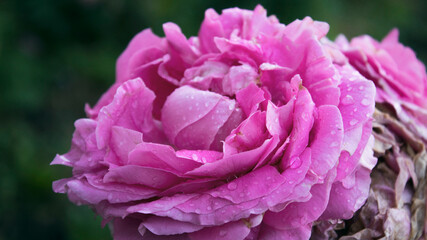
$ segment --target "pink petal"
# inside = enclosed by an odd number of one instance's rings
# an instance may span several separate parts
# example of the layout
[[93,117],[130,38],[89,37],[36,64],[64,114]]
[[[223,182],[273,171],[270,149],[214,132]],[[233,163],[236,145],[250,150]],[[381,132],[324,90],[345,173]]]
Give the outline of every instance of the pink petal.
[[235,102],[218,94],[210,92],[198,90],[188,86],[182,86],[173,92],[168,98],[162,111],[162,120],[164,131],[172,143],[181,149],[209,149],[215,138],[219,130],[229,118],[235,108]]
[[114,240],[139,240],[143,237],[142,236],[139,230],[139,226],[141,223],[141,221],[137,219],[131,218],[119,219],[121,218],[117,218],[113,221],[112,226],[112,234],[114,238]]
[[188,158],[183,158],[177,157],[175,151],[171,146],[167,145],[158,144],[152,143],[147,143],[143,142],[145,143],[138,144],[136,148],[131,152],[129,154],[129,159],[128,164],[132,165],[136,165],[159,169],[164,170],[178,174],[182,174],[195,168],[201,166],[201,163]]
[[308,145],[309,133],[313,125],[314,120],[313,118],[314,104],[310,96],[308,91],[305,89],[301,89],[303,90],[299,91],[295,103],[293,118],[293,128],[291,133],[289,137],[290,139],[289,145],[288,145],[282,160],[280,163],[280,168],[284,169],[288,167],[287,165],[292,157],[300,155]]
[[222,159],[211,163],[207,163],[187,173],[188,176],[209,177],[223,178],[223,177],[244,172],[247,171],[253,167],[259,162],[263,162],[275,148],[279,141],[278,137],[273,137],[273,138],[265,140],[262,145],[254,149],[226,156]]
[[112,126],[119,126],[144,133],[144,141],[162,141],[162,134],[153,121],[152,116],[152,103],[155,97],[152,91],[147,88],[141,79],[134,79],[123,83],[118,89],[112,102],[108,105],[102,108],[98,117],[98,125],[96,129],[96,132],[98,148],[104,148],[110,140]]
[[313,162],[311,168],[314,172],[320,176],[324,175],[336,165],[341,151],[341,145],[344,137],[342,118],[338,108],[332,105],[322,105],[317,110],[318,116],[312,130],[313,133],[310,145],[312,152],[312,158]]
[[203,228],[203,226],[192,224],[192,223],[177,221],[170,218],[164,217],[150,216],[142,222],[142,225],[147,228],[150,232],[155,234],[158,235],[172,235],[186,233],[194,232],[199,230]]
[[169,172],[163,170],[133,165],[128,165],[110,169],[104,177],[104,182],[111,183],[120,183],[132,185],[136,184],[138,185],[155,188],[156,189],[166,189],[184,180],[183,179]]
[[305,240],[310,238],[311,232],[311,224],[309,224],[304,226],[297,228],[286,230],[281,230],[271,227],[267,225],[262,225],[259,235],[259,239],[272,240],[286,240],[290,239],[295,240]]
[[249,84],[247,87],[241,90],[236,93],[236,99],[244,113],[245,113],[246,117],[248,117],[253,113],[258,110],[259,106],[260,108],[260,103],[262,103],[266,99],[264,91],[259,88],[254,84]]
[[207,239],[218,240],[243,240],[250,232],[250,228],[242,221],[236,221],[219,226],[204,228],[202,230],[195,232],[189,234],[189,237],[193,240],[203,240]]

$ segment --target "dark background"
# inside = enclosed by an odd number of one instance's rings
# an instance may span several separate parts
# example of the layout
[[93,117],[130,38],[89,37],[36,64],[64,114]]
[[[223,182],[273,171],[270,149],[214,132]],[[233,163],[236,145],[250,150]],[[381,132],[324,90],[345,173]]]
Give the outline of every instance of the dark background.
[[[51,189],[51,181],[70,176],[70,168],[48,165],[56,153],[65,153],[69,148],[75,119],[84,117],[84,103],[93,104],[114,80],[116,59],[133,35],[150,26],[156,34],[162,35],[162,23],[172,21],[180,25],[187,37],[196,34],[204,15],[204,10],[211,7],[219,11],[224,8],[237,6],[241,8],[253,9],[258,2],[254,1],[196,0],[180,1],[172,0],[125,1],[111,0],[0,0],[0,240],[31,239],[111,239],[108,228],[100,228],[100,217],[96,217],[88,207],[77,207],[70,203],[65,195],[54,194]],[[339,32],[351,37],[367,33],[380,40],[394,27],[400,28],[402,42],[412,47],[423,61],[427,61],[427,1],[369,0],[350,0],[270,1],[261,2],[270,14],[274,14],[285,24],[308,15],[315,19],[328,22],[331,26],[329,36],[333,40]]]

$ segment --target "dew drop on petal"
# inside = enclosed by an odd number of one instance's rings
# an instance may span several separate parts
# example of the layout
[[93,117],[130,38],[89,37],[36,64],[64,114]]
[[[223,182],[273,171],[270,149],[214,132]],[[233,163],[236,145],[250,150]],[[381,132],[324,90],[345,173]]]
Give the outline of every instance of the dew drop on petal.
[[361,103],[363,106],[367,106],[371,103],[370,102],[369,100],[365,98],[365,99],[362,100]]
[[229,190],[235,190],[237,188],[237,184],[233,182],[232,182],[228,184],[227,187]]
[[357,124],[358,122],[358,120],[354,119],[353,119],[348,123],[352,126],[353,126]]
[[345,105],[349,105],[354,103],[354,100],[352,96],[351,95],[347,95],[342,99],[342,103]]
[[301,166],[301,162],[302,163],[300,158],[296,156],[297,157],[292,157],[290,161],[290,168],[294,168],[293,169],[297,168]]

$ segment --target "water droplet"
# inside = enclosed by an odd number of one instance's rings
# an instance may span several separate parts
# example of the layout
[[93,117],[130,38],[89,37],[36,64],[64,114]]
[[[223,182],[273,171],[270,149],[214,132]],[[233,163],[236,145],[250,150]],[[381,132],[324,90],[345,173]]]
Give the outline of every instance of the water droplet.
[[155,181],[153,182],[157,181],[157,177],[155,175],[153,178],[152,176],[152,181]]
[[270,180],[271,178],[271,176],[269,176],[268,175],[267,180]]
[[192,159],[196,161],[198,160],[198,156],[196,154],[192,154]]
[[232,182],[228,184],[227,187],[229,190],[235,190],[237,188],[237,184],[233,182]]
[[361,90],[364,90],[364,87],[362,86],[360,86],[359,89],[359,90],[363,91]]
[[296,156],[297,157],[292,157],[290,160],[290,168],[294,168],[293,169],[297,168],[301,166],[301,162],[302,163],[300,158]]
[[302,118],[304,121],[308,121],[308,115],[305,111],[303,114],[302,112]]
[[347,95],[342,99],[342,103],[345,105],[353,104],[354,102],[354,100],[352,96],[351,95]]
[[367,106],[371,103],[370,102],[369,100],[365,98],[365,99],[362,100],[361,103],[363,106]]
[[194,96],[192,95],[191,94],[190,99],[194,99]]
[[219,235],[221,237],[225,237],[223,236],[227,235],[227,231],[225,230],[220,230]]
[[353,119],[348,123],[352,126],[353,126],[357,124],[358,122],[358,120],[354,119]]
[[234,105],[232,104],[231,104],[228,106],[229,110],[233,110],[234,109]]
[[331,132],[331,135],[335,135],[336,133],[335,129],[334,131],[333,129]]
[[207,208],[208,211],[211,211],[212,209],[211,205],[210,207],[209,205]]
[[195,209],[195,213],[200,214],[201,213],[200,209]]

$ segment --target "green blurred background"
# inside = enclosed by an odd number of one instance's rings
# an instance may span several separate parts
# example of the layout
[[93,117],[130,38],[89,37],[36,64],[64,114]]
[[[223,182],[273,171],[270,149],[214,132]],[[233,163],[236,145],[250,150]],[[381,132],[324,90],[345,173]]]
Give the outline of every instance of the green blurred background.
[[[65,195],[54,194],[51,189],[51,181],[70,176],[70,170],[64,167],[49,165],[55,154],[68,151],[73,130],[73,121],[84,116],[84,103],[93,104],[114,80],[114,67],[116,59],[133,35],[150,26],[156,34],[162,35],[162,23],[172,21],[178,24],[187,36],[196,35],[206,9],[211,7],[219,11],[224,8],[235,7],[253,9],[258,1],[192,0],[185,1],[169,0],[146,1],[90,0],[0,0],[0,231],[0,240],[21,239],[111,239],[108,228],[100,228],[100,217],[96,217],[88,207],[77,207],[70,203]],[[261,1],[270,14],[275,14],[284,24],[308,15],[318,20],[327,21],[331,27],[329,38],[335,38],[338,33],[344,33],[349,37],[367,33],[381,40],[393,26],[400,29],[402,42],[412,47],[423,61],[427,61],[427,1],[369,0],[346,1],[342,0],[280,1]]]

